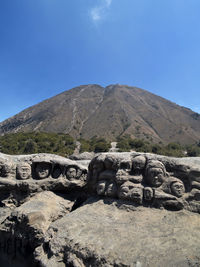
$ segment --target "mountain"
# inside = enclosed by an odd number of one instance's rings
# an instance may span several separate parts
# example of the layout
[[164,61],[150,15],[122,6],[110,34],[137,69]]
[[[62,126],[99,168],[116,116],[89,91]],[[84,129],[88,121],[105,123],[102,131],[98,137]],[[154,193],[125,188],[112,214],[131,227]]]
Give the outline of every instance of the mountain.
[[112,140],[121,135],[129,134],[133,137],[149,139],[155,142],[168,142],[177,141],[181,143],[192,143],[200,140],[200,115],[187,108],[180,106],[161,97],[153,94],[145,90],[125,85],[110,85],[104,88],[98,85],[93,84],[91,85],[83,85],[64,92],[26,109],[14,116],[0,123],[0,134],[11,133],[23,131],[23,132],[38,131],[68,133],[76,138],[90,138],[96,135],[107,139]]

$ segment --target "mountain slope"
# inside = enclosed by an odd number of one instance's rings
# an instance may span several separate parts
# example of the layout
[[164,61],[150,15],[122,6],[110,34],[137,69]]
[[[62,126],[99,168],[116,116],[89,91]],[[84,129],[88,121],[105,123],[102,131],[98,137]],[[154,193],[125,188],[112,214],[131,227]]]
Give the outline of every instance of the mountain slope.
[[27,109],[1,123],[0,124],[0,134],[23,131],[39,131],[68,133],[77,138],[81,137],[86,138],[90,138],[96,135],[112,140],[119,135],[128,134],[140,138],[146,138],[158,142],[160,141],[165,142],[178,141],[182,143],[191,143],[200,140],[200,115],[186,108],[177,105],[163,98],[141,89],[124,85],[109,85],[105,88],[98,85],[83,85],[64,92]]

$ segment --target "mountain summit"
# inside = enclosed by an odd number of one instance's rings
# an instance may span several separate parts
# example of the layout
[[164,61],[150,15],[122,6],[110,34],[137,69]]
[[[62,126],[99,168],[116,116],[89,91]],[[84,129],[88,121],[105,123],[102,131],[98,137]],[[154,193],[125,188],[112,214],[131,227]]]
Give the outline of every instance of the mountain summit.
[[14,116],[0,123],[0,134],[19,132],[42,131],[47,132],[68,133],[76,138],[90,138],[96,135],[107,139],[112,140],[121,135],[128,134],[134,137],[149,139],[155,142],[165,142],[177,141],[181,143],[191,143],[200,140],[200,115],[187,108],[180,106],[161,97],[139,88],[116,84],[117,85],[110,85],[104,88],[98,85],[93,84],[91,85],[83,85],[64,92],[26,109]]

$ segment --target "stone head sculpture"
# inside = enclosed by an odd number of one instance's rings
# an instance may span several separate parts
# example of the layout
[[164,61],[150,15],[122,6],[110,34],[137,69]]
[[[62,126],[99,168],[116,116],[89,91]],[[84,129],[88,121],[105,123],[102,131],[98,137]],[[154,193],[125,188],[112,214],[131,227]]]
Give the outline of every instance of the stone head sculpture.
[[153,187],[157,187],[161,186],[165,179],[166,174],[166,170],[164,164],[161,162],[157,160],[150,160],[147,164],[145,174],[145,179],[147,183],[148,184]]
[[131,160],[122,160],[119,165],[119,169],[125,170],[126,171],[130,171],[132,166],[132,164]]
[[116,180],[118,184],[122,184],[123,182],[128,181],[130,173],[132,168],[132,164],[131,160],[123,160],[119,163],[119,167],[117,171],[115,177],[116,175]]
[[52,167],[50,163],[46,162],[38,162],[37,164],[36,162],[35,171],[37,179],[44,179],[48,177],[49,177],[49,176],[51,172],[51,167]]
[[129,177],[127,171],[123,169],[119,169],[116,174],[116,182],[119,184],[121,184],[127,181],[128,181]]
[[106,183],[108,181],[104,180],[102,180],[98,182],[97,185],[97,189],[96,187],[97,194],[103,196],[101,195],[105,195]]
[[134,202],[138,203],[142,203],[143,193],[143,187],[141,185],[135,184],[131,182],[126,182],[120,186],[118,195],[120,199],[132,200]]
[[108,182],[107,185],[106,192],[106,196],[113,197],[115,197],[117,194],[117,187],[115,183],[113,182]]
[[183,195],[185,192],[185,188],[183,182],[179,180],[172,182],[170,186],[172,194],[178,197],[184,196]]
[[153,199],[154,195],[153,189],[150,187],[145,187],[143,191],[143,196],[145,201],[151,201]]
[[144,156],[140,155],[135,157],[134,157],[132,161],[132,169],[133,173],[137,175],[141,174],[145,167],[146,163],[146,158]]
[[76,170],[75,166],[68,166],[66,170],[66,177],[69,179],[75,179],[77,175],[77,168]]
[[9,162],[5,162],[4,164],[4,162],[0,162],[0,177],[8,177],[11,172],[12,166]]
[[106,156],[104,162],[105,169],[110,170],[116,170],[118,167],[119,162],[118,161],[116,157],[112,156],[108,155],[110,156]]
[[115,183],[107,180],[102,180],[98,181],[96,190],[98,195],[104,196],[115,197],[117,194],[117,187]]
[[23,180],[29,179],[31,176],[31,167],[28,163],[24,162],[25,163],[21,163],[17,165],[16,170],[17,178]]
[[100,173],[105,169],[104,166],[103,159],[100,158],[100,159],[97,157],[96,157],[92,159],[89,165],[89,172],[90,178],[91,176],[93,180],[94,178],[94,182],[96,182]]

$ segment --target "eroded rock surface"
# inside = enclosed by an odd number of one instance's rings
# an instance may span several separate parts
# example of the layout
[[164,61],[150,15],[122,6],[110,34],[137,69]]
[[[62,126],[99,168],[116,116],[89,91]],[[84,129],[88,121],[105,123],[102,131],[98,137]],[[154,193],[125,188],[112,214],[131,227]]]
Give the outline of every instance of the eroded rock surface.
[[97,156],[92,160],[89,166],[89,180],[88,184],[91,192],[100,196],[113,197],[120,199],[132,201],[134,204],[146,206],[150,207],[163,208],[170,210],[177,210],[186,209],[190,211],[200,213],[200,159],[185,158],[179,159],[149,154],[125,153],[106,153]]
[[57,220],[70,212],[74,203],[61,197],[54,194],[53,192],[46,191],[37,194],[31,198],[25,203],[20,206],[10,210],[10,211],[1,223],[0,230],[0,260],[7,262],[8,266],[16,266],[17,263],[20,266],[37,266],[34,264],[33,253],[34,251],[39,245],[44,243],[44,238],[49,227],[51,223]]
[[[35,256],[41,266],[72,266],[76,267],[89,266],[104,266],[109,267],[114,266],[118,267],[125,266],[129,266],[133,267],[140,266],[144,267],[155,266],[198,266],[200,262],[200,244],[199,240],[200,236],[200,222],[199,215],[186,211],[171,212],[165,210],[151,209],[143,207],[133,209],[132,205],[121,201],[90,199],[87,204],[72,213],[53,223],[49,229],[45,239],[46,244],[45,248],[42,246],[38,247]],[[59,258],[54,256],[59,254]],[[62,264],[59,262],[62,258]]]
[[91,160],[88,168],[79,162],[48,154],[40,154],[21,156],[11,156],[0,154],[0,256],[1,266],[48,266],[91,267],[96,266],[115,267],[134,266],[138,267],[157,266],[200,266],[200,258],[200,158],[172,158],[150,154],[131,152],[133,153],[104,153],[97,155]]
[[79,163],[65,158],[54,155],[48,154],[39,154],[24,156],[8,156],[0,153],[0,197],[2,205],[5,206],[13,205],[15,206],[33,194],[43,191],[47,191],[60,192],[60,191],[69,192],[78,190],[80,191],[86,185],[87,181],[87,168]]

